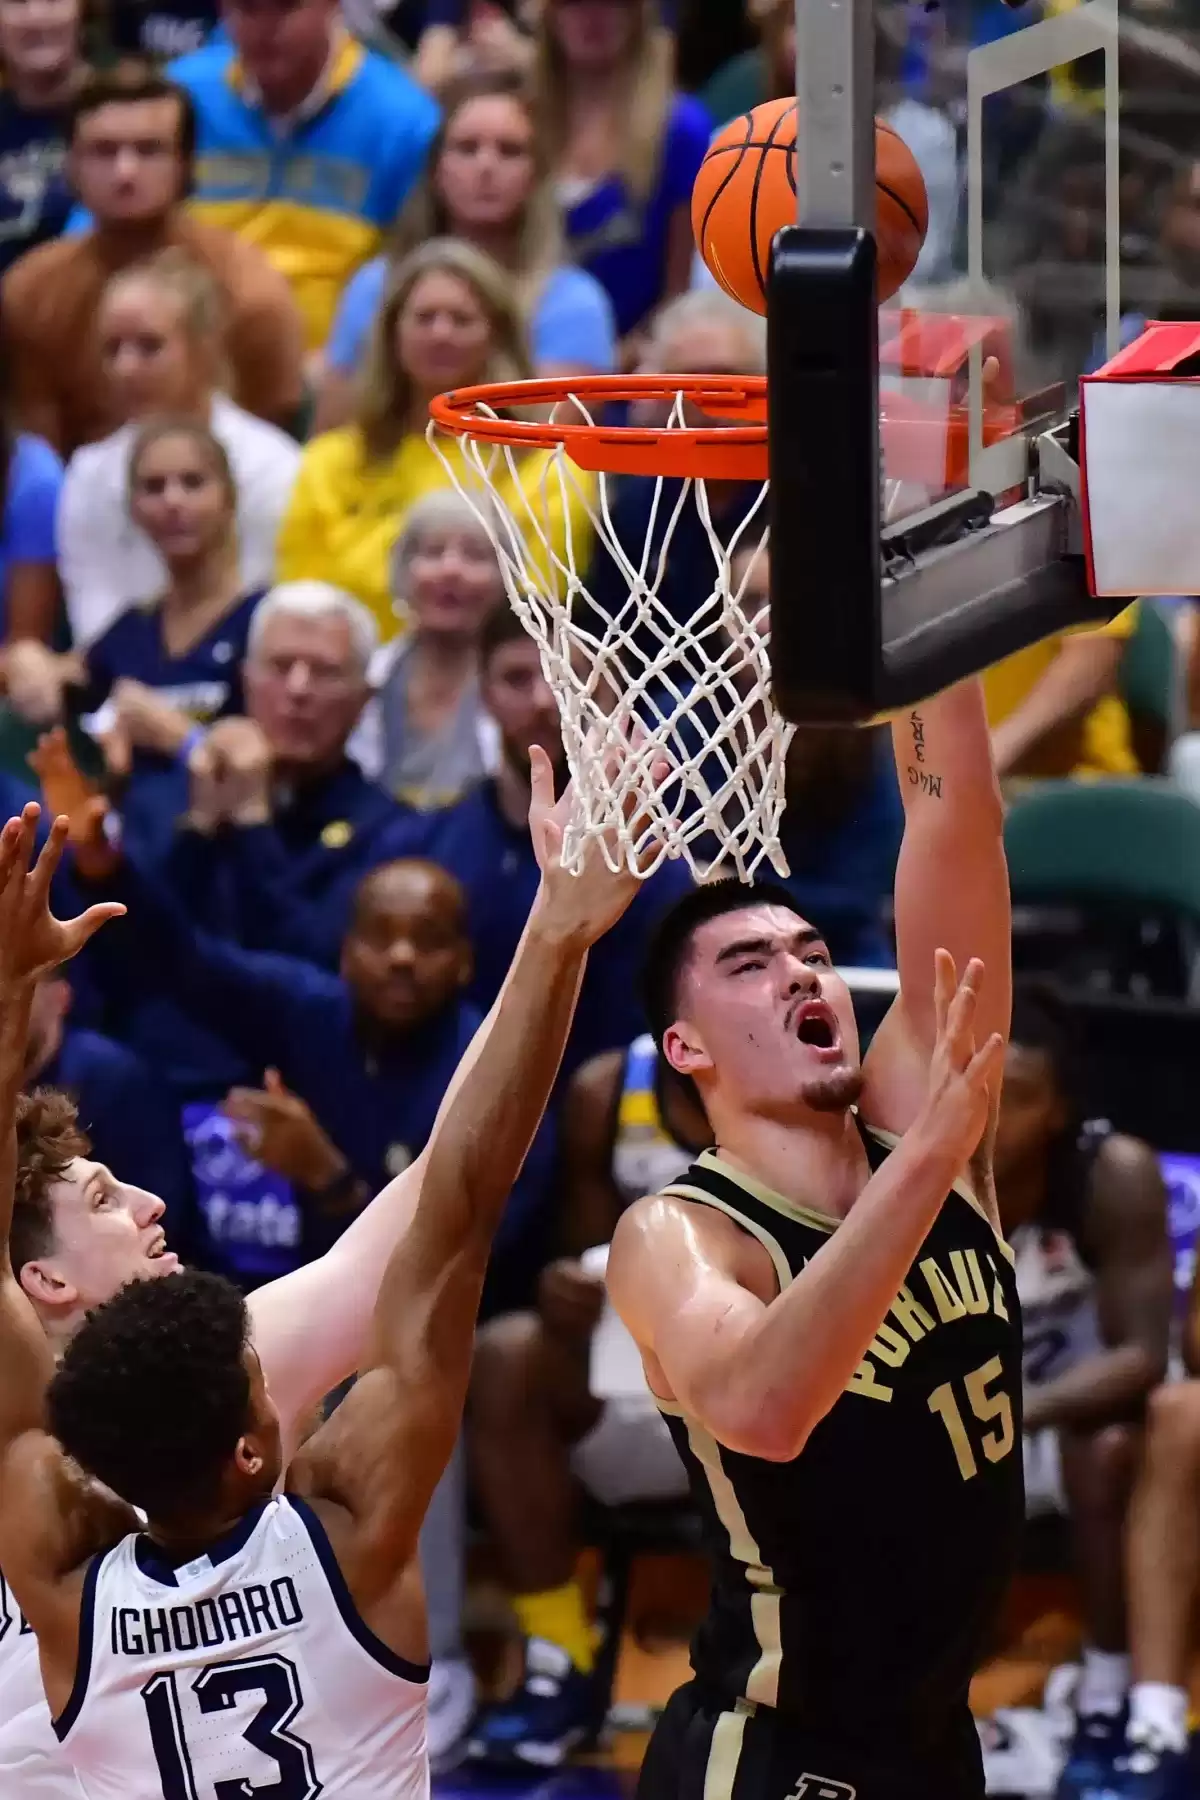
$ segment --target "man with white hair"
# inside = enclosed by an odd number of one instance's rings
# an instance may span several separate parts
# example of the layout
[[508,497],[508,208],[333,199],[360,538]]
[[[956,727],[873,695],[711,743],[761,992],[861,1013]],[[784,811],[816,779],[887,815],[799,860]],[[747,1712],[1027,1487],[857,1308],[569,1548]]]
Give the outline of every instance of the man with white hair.
[[[714,552],[693,491],[675,517],[681,481],[665,479],[661,504],[654,506],[656,482],[653,478],[632,476],[610,483],[612,528],[630,565],[657,570],[667,534],[671,537],[657,591],[659,600],[675,619],[688,620],[716,584]],[[717,289],[688,292],[661,310],[639,372],[668,376],[672,374],[754,376],[766,374],[766,323]],[[711,527],[722,546],[728,547],[759,498],[762,484],[710,481],[706,484]],[[587,584],[598,614],[614,617],[627,602],[628,582],[619,564],[598,544]],[[722,421],[697,413],[693,422],[710,428]],[[647,423],[663,423],[662,417],[645,419]],[[651,540],[651,554],[646,558],[647,537]]]
[[[253,949],[276,950],[335,967],[356,886],[367,870],[394,855],[403,837],[408,811],[364,775],[346,748],[370,696],[369,672],[378,644],[377,626],[369,610],[353,597],[323,582],[299,581],[278,585],[263,598],[253,617],[242,675],[246,714],[219,721],[190,745],[191,810],[188,831],[181,834],[175,889],[189,898],[189,912],[207,929]],[[195,910],[193,880],[205,882],[216,909]]]

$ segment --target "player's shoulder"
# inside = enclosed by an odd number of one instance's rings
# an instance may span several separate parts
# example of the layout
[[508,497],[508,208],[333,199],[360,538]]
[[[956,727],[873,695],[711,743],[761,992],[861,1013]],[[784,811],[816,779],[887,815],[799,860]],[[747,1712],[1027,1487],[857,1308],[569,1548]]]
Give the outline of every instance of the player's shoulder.
[[1090,1221],[1119,1228],[1123,1223],[1134,1225],[1148,1211],[1162,1212],[1165,1204],[1165,1185],[1160,1162],[1153,1148],[1143,1140],[1129,1134],[1108,1130],[1093,1147],[1085,1184],[1084,1203]]
[[1095,1144],[1092,1163],[1093,1176],[1098,1172],[1119,1176],[1143,1175],[1150,1169],[1157,1171],[1160,1167],[1156,1153],[1145,1140],[1110,1128],[1104,1131]]

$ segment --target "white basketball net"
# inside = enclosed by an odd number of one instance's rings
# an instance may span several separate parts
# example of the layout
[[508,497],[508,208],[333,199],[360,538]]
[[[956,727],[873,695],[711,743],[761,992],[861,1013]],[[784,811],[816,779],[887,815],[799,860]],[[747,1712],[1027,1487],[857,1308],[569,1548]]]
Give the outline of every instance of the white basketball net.
[[[470,505],[495,547],[509,599],[520,621],[539,646],[543,671],[558,700],[575,799],[562,848],[564,866],[577,871],[589,843],[598,841],[608,864],[648,876],[667,857],[683,857],[699,880],[734,874],[748,882],[765,857],[781,875],[788,871],[779,843],[786,754],[794,730],[772,706],[767,617],[749,616],[732,584],[732,563],[740,545],[752,546],[765,535],[766,482],[729,543],[714,528],[704,479],[682,481],[677,498],[655,479],[649,531],[639,563],[631,560],[611,521],[609,483],[615,478],[582,474],[558,445],[535,484],[529,480],[527,453],[468,435],[444,447],[433,422],[427,436],[458,492]],[[698,512],[711,554],[710,584],[685,620],[677,620],[657,595],[679,520],[689,505]],[[585,584],[592,545],[573,542],[572,503],[590,518],[597,546],[609,551],[629,592],[615,617],[601,617]],[[605,756],[605,748],[623,741],[631,717],[641,722],[645,735],[629,754]],[[566,524],[565,551],[560,555],[545,529],[551,499]],[[649,803],[639,809],[650,820],[636,837],[625,824],[635,794]],[[670,428],[683,426],[683,396],[678,394],[670,414]],[[655,786],[650,770],[665,757],[671,773]],[[578,417],[594,422],[581,400],[572,398]],[[651,840],[661,845],[652,859],[642,860]]]

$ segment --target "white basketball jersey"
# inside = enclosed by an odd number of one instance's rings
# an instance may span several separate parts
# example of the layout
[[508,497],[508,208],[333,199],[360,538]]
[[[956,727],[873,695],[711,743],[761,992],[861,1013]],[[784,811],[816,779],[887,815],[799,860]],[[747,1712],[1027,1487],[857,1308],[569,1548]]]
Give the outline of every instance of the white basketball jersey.
[[1083,1261],[1070,1233],[1034,1223],[1017,1228],[1010,1236],[1023,1321],[1023,1365],[1026,1384],[1031,1387],[1045,1383],[1101,1348],[1094,1276]]
[[360,1621],[317,1515],[302,1501],[279,1496],[261,1505],[208,1554],[173,1569],[145,1534],[131,1534],[89,1566],[82,1607],[79,1668],[74,1691],[55,1728],[88,1800],[126,1800],[160,1794],[173,1800],[267,1793],[284,1800],[428,1800],[429,1780],[425,1730],[427,1668],[408,1664],[388,1650]]

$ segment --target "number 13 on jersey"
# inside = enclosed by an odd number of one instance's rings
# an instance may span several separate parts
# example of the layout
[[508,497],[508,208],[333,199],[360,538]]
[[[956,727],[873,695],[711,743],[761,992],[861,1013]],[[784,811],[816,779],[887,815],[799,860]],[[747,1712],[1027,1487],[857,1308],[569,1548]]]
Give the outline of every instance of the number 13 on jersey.
[[963,1378],[962,1385],[970,1415],[979,1429],[969,1430],[954,1382],[945,1382],[928,1396],[929,1410],[940,1416],[947,1430],[960,1473],[964,1481],[972,1479],[978,1472],[977,1451],[971,1440],[973,1435],[986,1461],[995,1463],[1004,1459],[1013,1449],[1014,1429],[1011,1403],[1007,1392],[997,1385],[1004,1373],[1001,1360],[997,1355]]

